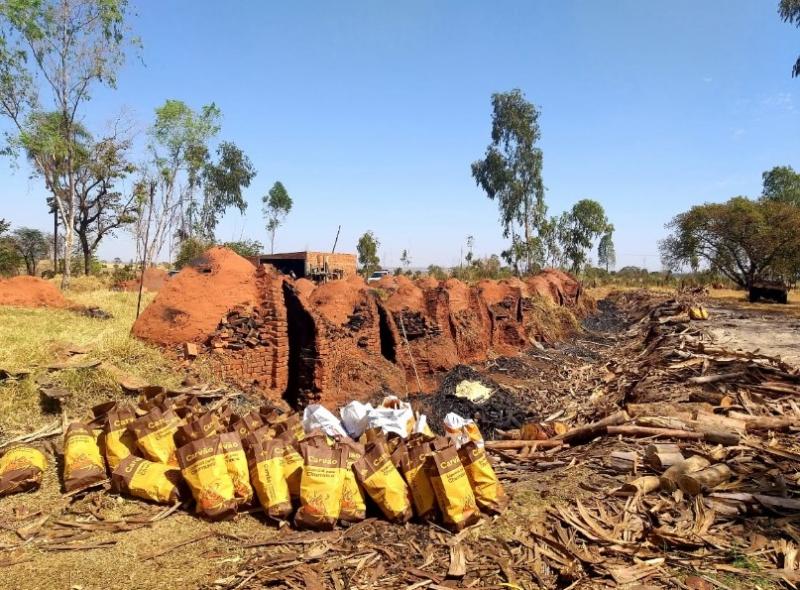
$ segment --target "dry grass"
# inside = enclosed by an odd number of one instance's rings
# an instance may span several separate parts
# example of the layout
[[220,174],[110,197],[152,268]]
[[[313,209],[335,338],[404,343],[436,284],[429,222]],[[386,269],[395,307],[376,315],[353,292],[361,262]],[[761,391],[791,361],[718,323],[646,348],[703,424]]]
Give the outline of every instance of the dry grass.
[[[0,437],[5,437],[30,431],[51,422],[54,416],[45,412],[40,404],[37,380],[49,378],[73,393],[64,406],[69,418],[83,418],[93,404],[123,396],[114,375],[105,368],[69,370],[48,373],[44,366],[65,358],[66,347],[73,345],[89,348],[88,357],[112,365],[125,372],[161,385],[174,386],[179,384],[182,375],[174,369],[174,363],[164,351],[134,338],[130,333],[136,310],[136,294],[106,290],[97,290],[79,293],[69,292],[70,299],[79,304],[99,307],[113,314],[113,320],[92,319],[68,310],[0,307],[0,367],[16,370],[24,369],[34,371],[29,378],[0,384]],[[210,380],[208,368],[200,361],[195,368]],[[153,299],[153,294],[145,294],[143,306]]]

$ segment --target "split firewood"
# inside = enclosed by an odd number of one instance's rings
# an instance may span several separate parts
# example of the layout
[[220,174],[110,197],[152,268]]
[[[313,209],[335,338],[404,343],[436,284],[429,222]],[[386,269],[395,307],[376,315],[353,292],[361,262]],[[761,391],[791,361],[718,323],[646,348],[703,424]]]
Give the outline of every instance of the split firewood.
[[667,468],[675,464],[684,460],[683,455],[679,446],[672,443],[656,443],[648,445],[645,449],[645,463],[654,468],[661,469]]
[[732,472],[725,463],[719,463],[696,472],[680,474],[677,481],[678,487],[685,493],[691,495],[696,495],[705,490],[712,489],[726,481],[732,476]]
[[695,416],[694,424],[697,430],[703,430],[707,428],[721,430],[744,432],[746,429],[746,423],[742,420],[702,411],[698,411]]
[[624,496],[640,494],[645,495],[650,493],[659,489],[660,485],[660,478],[657,476],[643,476],[625,484],[618,489],[615,493],[615,495],[624,495]]
[[716,444],[721,444],[724,446],[736,446],[739,442],[739,436],[733,433],[714,431],[698,432],[658,428],[645,427],[634,425],[623,425],[619,426],[607,426],[607,433],[611,435],[638,436],[672,438],[690,440],[702,440]]
[[673,429],[682,430],[691,430],[688,421],[675,417],[645,416],[635,418],[637,425],[652,427]]
[[524,449],[527,447],[534,449],[548,449],[560,447],[564,443],[560,440],[554,439],[548,440],[502,440],[486,441],[485,446],[490,449],[503,450]]
[[700,376],[687,379],[687,383],[698,384],[709,384],[732,379],[740,378],[745,376],[747,372],[741,371],[735,372]]
[[796,417],[755,416],[738,412],[730,412],[729,417],[742,421],[746,426],[747,432],[766,430],[783,431],[789,430],[793,427],[800,427],[800,419]]
[[630,473],[631,471],[635,471],[639,461],[638,453],[631,451],[615,451],[610,454],[608,464],[610,468],[618,472],[625,473]]
[[721,405],[722,399],[726,396],[721,392],[711,391],[700,390],[702,391],[695,391],[690,393],[689,397],[689,401],[699,403],[707,403],[713,406],[717,406]]
[[678,486],[677,482],[679,477],[684,474],[701,470],[709,466],[709,461],[703,457],[698,455],[693,455],[684,461],[675,464],[669,467],[660,477],[660,486],[662,490],[670,492],[675,491]]
[[623,424],[630,421],[630,417],[625,410],[621,410],[610,415],[594,423],[587,425],[574,428],[562,434],[555,437],[555,438],[571,445],[582,444],[590,441],[606,433],[609,426]]

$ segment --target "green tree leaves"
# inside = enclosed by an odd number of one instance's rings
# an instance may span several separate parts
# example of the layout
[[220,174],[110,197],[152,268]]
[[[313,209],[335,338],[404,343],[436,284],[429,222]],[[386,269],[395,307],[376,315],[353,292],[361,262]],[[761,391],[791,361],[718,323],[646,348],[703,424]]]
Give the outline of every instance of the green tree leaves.
[[378,256],[378,250],[380,243],[371,230],[366,232],[360,237],[357,245],[358,261],[361,266],[361,271],[364,276],[368,276],[380,268],[380,260]]
[[[779,14],[783,21],[794,25],[800,28],[800,0],[780,0],[779,7]],[[792,76],[795,77],[800,76],[800,58],[798,58],[793,67]]]
[[263,208],[263,212],[266,222],[266,227],[270,237],[270,251],[274,254],[274,240],[277,229],[282,223],[291,210],[293,202],[284,186],[280,181],[276,181],[267,194],[262,197]]

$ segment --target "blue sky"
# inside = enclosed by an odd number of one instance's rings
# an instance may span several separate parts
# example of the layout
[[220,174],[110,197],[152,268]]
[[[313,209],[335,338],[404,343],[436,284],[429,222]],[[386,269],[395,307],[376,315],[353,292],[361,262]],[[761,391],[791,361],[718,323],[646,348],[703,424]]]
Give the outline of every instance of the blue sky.
[[[487,256],[504,248],[495,205],[475,185],[468,166],[483,154],[489,139],[491,93],[519,87],[540,108],[545,182],[550,213],[558,213],[583,197],[601,201],[616,229],[617,267],[632,264],[660,268],[656,243],[664,234],[663,223],[692,204],[760,193],[761,173],[774,165],[789,164],[800,170],[800,80],[789,75],[800,48],[800,31],[779,21],[776,0],[678,0],[666,3],[617,0],[549,1],[472,1],[220,2],[186,0],[139,3],[132,25],[143,41],[142,60],[129,59],[114,91],[98,89],[84,111],[85,123],[98,133],[114,114],[126,108],[143,131],[152,120],[154,108],[168,98],[182,99],[195,108],[213,100],[225,113],[220,139],[234,140],[248,153],[259,173],[246,194],[250,205],[245,216],[229,213],[217,229],[220,241],[248,237],[268,243],[259,200],[276,179],[284,182],[296,206],[276,237],[276,250],[329,249],[341,223],[340,250],[354,250],[358,236],[370,228],[380,238],[382,261],[393,268],[406,247],[415,266],[456,264],[466,235],[474,234],[476,253]],[[0,215],[19,225],[49,228],[43,182],[29,178],[24,162],[14,170],[7,161],[0,163]],[[101,258],[132,257],[131,240],[123,234],[101,246]]]

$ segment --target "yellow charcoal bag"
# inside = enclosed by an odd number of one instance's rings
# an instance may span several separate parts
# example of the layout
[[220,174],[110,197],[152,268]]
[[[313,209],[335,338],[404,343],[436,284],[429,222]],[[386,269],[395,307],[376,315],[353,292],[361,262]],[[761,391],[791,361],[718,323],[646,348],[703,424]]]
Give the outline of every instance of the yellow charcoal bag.
[[381,443],[371,443],[366,447],[365,455],[354,464],[353,468],[362,487],[378,506],[389,521],[401,523],[406,522],[413,516],[408,487],[392,461],[387,448]]
[[340,516],[347,452],[341,447],[316,446],[311,444],[302,444],[301,451],[304,461],[301,478],[300,491],[300,506],[295,516],[294,523],[300,528],[310,528],[320,530],[332,530]]
[[238,505],[243,505],[249,503],[253,498],[253,489],[250,482],[250,477],[248,463],[242,443],[238,434],[233,432],[219,434],[220,443],[222,447],[223,455],[227,469],[232,481],[234,489],[234,496]]
[[454,530],[460,530],[478,520],[480,516],[473,491],[454,444],[440,449],[435,449],[426,459],[425,468],[431,482],[445,526]]
[[286,442],[280,439],[254,441],[248,448],[248,458],[251,480],[257,496],[262,507],[270,517],[284,521],[290,515],[292,508],[289,490],[284,471],[284,459]]
[[47,463],[45,456],[39,449],[27,446],[20,446],[7,451],[0,459],[0,496],[37,489],[41,484],[43,471],[45,470]]
[[437,512],[437,505],[436,496],[428,474],[424,467],[426,458],[432,451],[429,443],[423,442],[408,447],[408,451],[401,464],[401,471],[410,489],[415,511],[420,518],[427,520],[433,519]]
[[74,422],[68,428],[65,436],[64,449],[64,487],[67,492],[79,490],[89,487],[106,479],[106,470],[105,463],[100,450],[95,433],[85,424]]
[[478,507],[487,512],[498,515],[508,505],[508,500],[489,460],[485,450],[476,443],[471,441],[463,446],[457,451],[474,494]]
[[361,521],[366,518],[366,502],[363,490],[360,487],[352,467],[353,464],[363,457],[364,453],[364,448],[359,444],[353,441],[343,441],[339,444],[345,449],[347,454],[346,465],[343,487],[340,521],[344,522],[353,523]]
[[154,408],[148,413],[129,424],[128,428],[135,436],[137,446],[145,457],[152,461],[178,467],[177,452],[174,436],[182,421],[172,409],[163,411],[158,408]]
[[133,408],[123,406],[109,411],[106,417],[104,432],[105,444],[105,456],[111,470],[115,470],[122,460],[135,453],[136,449],[136,442],[134,434],[127,428],[137,418]]
[[182,481],[181,473],[178,469],[159,463],[153,462],[133,455],[129,455],[121,461],[112,474],[112,486],[117,492],[159,503],[173,503],[180,498],[180,485]]
[[188,484],[196,503],[196,511],[213,520],[218,520],[231,517],[235,514],[237,505],[234,494],[234,487],[226,465],[219,435],[193,441],[181,447],[178,451],[178,458],[182,475]]

